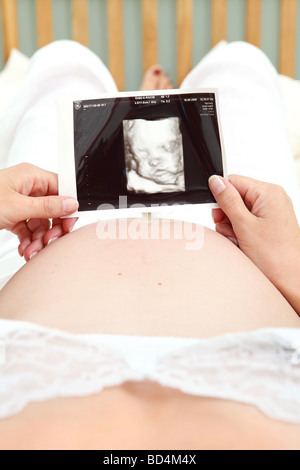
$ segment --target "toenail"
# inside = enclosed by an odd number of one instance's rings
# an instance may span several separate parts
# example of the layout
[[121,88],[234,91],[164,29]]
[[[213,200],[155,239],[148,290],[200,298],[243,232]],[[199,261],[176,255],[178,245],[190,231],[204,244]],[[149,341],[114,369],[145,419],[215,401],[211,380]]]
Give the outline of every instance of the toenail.
[[161,74],[161,70],[160,69],[156,69],[154,72],[155,75],[160,75]]

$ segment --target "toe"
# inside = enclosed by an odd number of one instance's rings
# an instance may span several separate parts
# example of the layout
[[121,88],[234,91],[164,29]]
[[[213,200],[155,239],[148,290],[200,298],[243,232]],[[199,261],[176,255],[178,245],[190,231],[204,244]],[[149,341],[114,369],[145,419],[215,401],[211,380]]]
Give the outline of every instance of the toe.
[[141,91],[146,90],[154,90],[159,89],[159,83],[160,79],[163,74],[163,70],[161,66],[157,65],[155,65],[151,67],[145,72],[142,84],[140,88]]
[[172,89],[174,88],[172,83],[170,79],[166,74],[162,74],[160,78],[159,85],[161,90],[162,89]]

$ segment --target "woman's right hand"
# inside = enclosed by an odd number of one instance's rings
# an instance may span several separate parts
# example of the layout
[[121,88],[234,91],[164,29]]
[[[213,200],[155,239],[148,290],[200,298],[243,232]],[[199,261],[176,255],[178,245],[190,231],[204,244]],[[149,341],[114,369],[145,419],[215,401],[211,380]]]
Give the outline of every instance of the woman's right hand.
[[49,242],[57,239],[70,232],[77,219],[75,218],[61,218],[75,212],[78,208],[78,203],[75,199],[65,196],[58,196],[58,175],[39,168],[27,163],[23,163],[12,167],[0,170],[0,230],[5,229],[10,231],[18,236],[20,242],[19,249],[19,254],[25,257],[27,262],[32,256],[40,252]]
[[221,209],[213,209],[213,218],[216,225],[216,231],[228,238],[236,239],[239,247],[259,268],[282,293],[299,314],[300,311],[300,231],[291,200],[283,189],[279,186],[258,181],[247,177],[233,175],[227,180],[218,176],[210,177],[209,186]]

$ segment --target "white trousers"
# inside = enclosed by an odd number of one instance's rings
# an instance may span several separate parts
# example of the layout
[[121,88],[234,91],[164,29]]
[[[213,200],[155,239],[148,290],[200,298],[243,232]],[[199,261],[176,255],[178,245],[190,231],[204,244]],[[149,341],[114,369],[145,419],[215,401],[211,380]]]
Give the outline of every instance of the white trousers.
[[[258,49],[246,43],[237,42],[220,46],[213,49],[187,77],[182,84],[182,88],[191,89],[203,87],[218,88],[220,103],[220,119],[224,137],[228,174],[236,173],[279,184],[284,187],[291,197],[297,214],[300,219],[300,200],[295,168],[287,134],[284,104],[279,85],[277,72],[264,54]],[[95,98],[101,93],[117,93],[117,87],[110,73],[98,57],[88,49],[72,41],[58,41],[47,46],[35,53],[30,62],[29,70],[17,95],[0,121],[0,167],[7,167],[23,162],[28,162],[52,171],[57,171],[57,138],[59,130],[57,124],[57,100],[66,95],[71,96],[75,100],[88,95]],[[0,286],[23,264],[17,253],[18,240],[8,232],[1,231],[0,236]],[[173,216],[195,221],[213,228],[210,212],[205,208],[188,211],[183,209]],[[79,226],[91,221],[84,220]]]

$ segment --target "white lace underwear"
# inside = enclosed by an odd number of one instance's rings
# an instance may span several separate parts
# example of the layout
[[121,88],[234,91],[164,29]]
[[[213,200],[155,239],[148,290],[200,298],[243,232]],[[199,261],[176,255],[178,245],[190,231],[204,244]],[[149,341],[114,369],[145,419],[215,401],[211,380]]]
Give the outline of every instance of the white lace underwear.
[[128,381],[150,380],[192,395],[230,400],[255,406],[270,418],[287,422],[300,424],[300,330],[284,329],[261,330],[249,333],[231,334],[210,339],[193,339],[150,337],[137,337],[102,335],[74,335],[33,325],[29,323],[0,320],[0,419],[19,413],[29,403],[43,401],[59,397],[76,397],[85,396],[99,392],[106,387],[116,386]]

